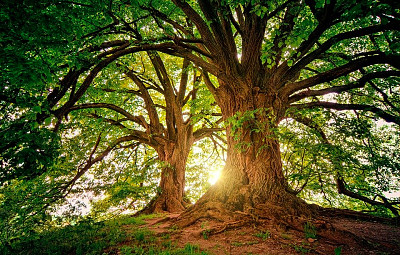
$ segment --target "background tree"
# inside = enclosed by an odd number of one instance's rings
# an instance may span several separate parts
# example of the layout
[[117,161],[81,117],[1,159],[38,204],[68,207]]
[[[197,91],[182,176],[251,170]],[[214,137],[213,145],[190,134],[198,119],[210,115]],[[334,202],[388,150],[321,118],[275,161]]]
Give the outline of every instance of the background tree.
[[[116,72],[123,73],[129,70],[113,65],[111,71],[105,69],[118,58],[137,52],[153,49],[153,45],[138,46],[135,50],[126,50],[130,40],[121,40],[118,34],[126,28],[126,24],[116,18],[112,11],[113,3],[56,1],[25,1],[17,3],[7,2],[1,3],[1,18],[5,29],[1,31],[1,76],[4,86],[0,92],[1,114],[1,143],[0,168],[1,191],[0,199],[1,205],[2,237],[6,240],[25,234],[37,224],[46,220],[55,202],[63,199],[71,191],[82,192],[82,185],[73,190],[73,186],[86,171],[107,156],[121,161],[127,153],[116,152],[131,149],[135,152],[147,151],[136,143],[127,144],[133,138],[130,134],[102,143],[109,138],[104,132],[111,131],[104,124],[117,124],[110,119],[97,118],[95,113],[70,120],[66,114],[79,108],[72,108],[79,100],[88,103],[92,98],[102,98],[91,86],[96,81],[105,81],[98,78],[99,74]],[[201,103],[208,107],[209,100],[201,101],[195,97],[207,98],[207,91],[200,89],[200,73],[195,77],[196,87],[191,87],[192,75],[188,80],[188,75],[194,73],[194,68],[189,67],[182,72],[182,88],[170,87],[180,78],[175,68],[174,74],[165,76],[158,86],[158,96],[165,93],[160,84],[165,85],[170,97],[179,90],[179,100],[167,103],[187,111],[187,115],[179,117],[185,120],[183,131],[199,129],[193,138],[188,134],[189,144],[211,133],[206,127],[211,125],[214,117],[208,116],[206,125],[200,121],[208,115],[206,110],[198,108]],[[128,190],[143,202],[153,190],[154,166],[152,172],[126,179],[132,186]],[[168,112],[169,132],[176,135],[175,125],[176,108]],[[97,112],[115,117],[121,108],[111,106],[105,111],[97,108]],[[162,123],[166,118],[163,112],[167,105],[159,102],[157,112]],[[120,183],[116,173],[115,185],[106,191],[115,195]],[[158,67],[159,75],[165,75],[167,71],[159,60],[154,60]],[[134,23],[145,24],[144,17],[138,16],[133,12]],[[149,152],[148,159],[135,158],[134,163],[148,163],[153,155]],[[139,43],[147,39],[138,34],[135,43]],[[168,153],[172,153],[173,148],[172,140],[166,140],[169,144]],[[157,76],[153,73],[151,84],[156,85]],[[129,95],[140,94],[140,88],[135,93],[116,91]],[[144,100],[136,100],[136,106],[143,106]],[[134,117],[136,123],[139,119],[143,125],[146,119]],[[176,194],[182,194],[182,181]],[[137,76],[136,81],[145,82],[142,77]],[[184,94],[188,87],[193,91],[189,94]],[[92,134],[84,124],[94,124],[90,127]],[[134,128],[133,123],[124,131],[129,133],[129,128]],[[136,170],[137,165],[129,163],[129,166]],[[142,183],[147,181],[148,186],[138,187]],[[111,91],[100,90],[105,94],[112,94]],[[109,108],[118,109],[112,115]],[[143,165],[145,171],[153,166]],[[119,129],[116,136],[125,134]],[[163,156],[166,152],[159,148],[159,151]],[[145,133],[146,128],[142,128],[139,133]],[[162,130],[162,126],[150,128]],[[76,135],[85,135],[85,140]],[[154,105],[149,107],[154,113]],[[102,26],[110,21],[111,25]],[[160,54],[153,53],[158,59]],[[191,66],[186,60],[186,67]],[[158,206],[167,209],[166,205]],[[149,133],[146,138],[152,138]],[[129,112],[122,112],[129,116]],[[181,171],[178,178],[182,178]]]
[[[186,59],[182,64],[182,74],[179,87],[175,88],[175,81],[178,77],[168,75],[167,70],[158,53],[151,53],[153,64],[150,69],[154,68],[157,75],[153,75],[152,80],[159,80],[159,84],[150,80],[145,81],[131,70],[123,70],[138,86],[136,91],[124,91],[129,95],[138,95],[142,101],[136,101],[136,107],[143,103],[148,114],[148,121],[140,113],[136,116],[129,113],[113,102],[102,103],[101,99],[91,104],[89,97],[93,97],[92,84],[100,80],[99,75],[106,73],[118,72],[114,61],[119,59],[119,64],[126,65],[123,61],[133,63],[126,55],[153,49],[154,45],[144,45],[128,49],[129,40],[121,40],[119,34],[132,33],[136,45],[148,39],[147,31],[141,34],[134,26],[145,24],[146,16],[131,10],[114,13],[115,6],[119,11],[121,6],[116,6],[111,2],[98,5],[97,1],[81,3],[69,2],[47,1],[34,3],[25,2],[15,7],[6,5],[6,23],[17,28],[4,34],[4,45],[9,43],[17,45],[6,48],[5,55],[12,55],[16,50],[20,54],[33,54],[33,59],[45,67],[38,75],[48,75],[47,80],[40,80],[41,84],[30,78],[23,81],[28,83],[21,87],[13,75],[20,70],[11,70],[12,64],[20,68],[14,57],[4,63],[5,71],[12,71],[5,81],[7,85],[2,97],[7,107],[12,107],[11,113],[16,112],[16,100],[23,100],[19,94],[12,98],[7,93],[13,89],[24,91],[32,88],[30,95],[36,101],[24,107],[33,113],[25,114],[22,123],[28,118],[31,124],[22,124],[29,127],[39,128],[40,124],[50,125],[52,115],[57,118],[54,130],[59,130],[63,119],[69,112],[84,108],[104,108],[121,114],[128,119],[122,121],[135,123],[137,131],[132,123],[127,127],[112,119],[103,119],[129,133],[110,143],[99,153],[100,136],[93,140],[93,150],[88,154],[89,160],[80,167],[77,174],[62,189],[67,191],[91,166],[106,157],[115,147],[133,140],[149,144],[157,150],[160,161],[164,162],[164,171],[161,177],[161,189],[160,202],[154,202],[151,210],[165,210],[169,211],[182,210],[183,196],[185,162],[193,142],[211,134],[212,129],[202,128],[193,133],[193,125],[201,119],[196,112],[195,120],[192,115],[197,110],[190,111],[186,104],[189,103],[195,107],[196,96],[202,74],[193,77],[196,83],[186,95],[189,73],[193,69]],[[38,155],[29,155],[23,154],[14,160],[19,154],[13,155],[17,147],[10,141],[4,149],[4,158],[9,161],[3,170],[4,180],[30,175],[29,171],[41,171],[30,177],[36,176],[46,171],[38,165],[27,166],[31,157],[33,162],[41,159]],[[27,132],[18,125],[13,129],[5,127],[7,139],[18,141],[16,134]],[[13,15],[21,15],[20,11],[39,13],[20,25]],[[156,106],[147,89],[152,89],[165,97],[166,101]],[[22,152],[36,153],[38,145],[31,137]],[[62,17],[51,27],[44,29],[46,23],[58,15]],[[49,147],[40,151],[49,154],[43,157],[50,160],[53,156]],[[121,92],[116,90],[117,81],[113,89],[102,90],[102,93]],[[125,15],[130,15],[132,20],[129,25],[124,19]],[[5,121],[5,125],[16,125],[16,122]],[[75,106],[80,101],[90,102],[83,105]],[[21,58],[26,66],[34,65]],[[209,116],[207,125],[211,124],[213,116]],[[183,117],[183,109],[188,111],[187,117]],[[100,115],[93,114],[93,118],[102,119]],[[23,162],[22,169],[18,171],[19,162]],[[165,115],[158,116],[163,110],[167,109]],[[42,26],[38,31],[34,30],[34,26]],[[167,123],[164,127],[160,125],[163,121]],[[112,23],[102,27],[102,23]],[[96,98],[101,98],[101,94],[96,94]],[[43,127],[40,132],[48,132]],[[51,141],[41,138],[41,142]],[[166,174],[169,170],[176,174]],[[185,151],[179,153],[175,148]],[[68,24],[68,18],[74,22]],[[170,195],[169,202],[164,202]],[[81,20],[75,18],[86,16]],[[37,89],[40,93],[33,94]],[[27,38],[18,38],[23,35]],[[89,22],[86,18],[92,18]]]
[[[96,119],[110,124],[117,128],[115,141],[105,149],[101,150],[95,147],[90,157],[93,158],[78,173],[70,183],[71,184],[86,172],[92,165],[105,157],[117,146],[128,148],[132,145],[134,149],[140,143],[152,148],[156,151],[162,170],[158,195],[145,209],[146,213],[163,211],[174,212],[183,211],[187,202],[184,201],[185,183],[185,171],[187,159],[192,146],[196,142],[205,137],[211,136],[215,132],[222,130],[218,126],[219,113],[211,108],[213,101],[212,97],[201,85],[201,73],[191,66],[189,61],[164,56],[164,62],[160,55],[155,52],[147,52],[149,60],[145,60],[146,56],[135,56],[141,60],[141,67],[135,62],[136,71],[131,70],[129,64],[134,56],[126,58],[121,58],[114,68],[110,67],[110,70],[103,70],[102,74],[85,94],[69,111],[88,109],[92,111],[85,113],[87,117]],[[111,138],[109,130],[106,139]],[[201,102],[201,107],[197,105]]]

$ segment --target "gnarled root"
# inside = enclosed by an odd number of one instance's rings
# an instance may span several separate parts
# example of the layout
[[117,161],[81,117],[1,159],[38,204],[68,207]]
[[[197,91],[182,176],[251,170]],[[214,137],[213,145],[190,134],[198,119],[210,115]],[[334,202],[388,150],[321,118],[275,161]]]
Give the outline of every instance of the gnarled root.
[[[239,206],[233,207],[228,203],[220,201],[216,199],[212,200],[201,200],[181,214],[177,219],[176,224],[179,227],[183,228],[189,226],[202,219],[215,220],[221,222],[221,229],[225,228],[234,222],[236,225],[243,224],[257,223],[260,219],[266,220],[271,220],[280,225],[298,225],[299,221],[303,223],[317,215],[318,206],[308,204],[291,194],[286,194],[288,197],[281,196],[281,198],[288,198],[283,201],[277,201],[254,205],[246,199],[237,199],[244,202]],[[301,226],[295,228],[299,229]]]
[[145,205],[147,206],[137,213],[135,214],[139,215],[141,214],[162,213],[166,212],[173,213],[180,213],[184,211],[188,204],[184,201],[178,201],[176,198],[172,197],[168,197],[164,195],[161,194],[152,199],[147,205]]

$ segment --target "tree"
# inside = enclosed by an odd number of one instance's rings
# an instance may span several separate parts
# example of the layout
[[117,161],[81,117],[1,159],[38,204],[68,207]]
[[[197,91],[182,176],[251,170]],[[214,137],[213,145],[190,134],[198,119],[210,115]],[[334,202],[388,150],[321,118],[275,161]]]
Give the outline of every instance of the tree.
[[[4,116],[4,136],[7,142],[3,148],[4,168],[1,177],[3,181],[24,177],[33,178],[45,172],[46,168],[40,167],[44,160],[50,160],[55,157],[51,147],[38,150],[35,140],[22,141],[20,134],[26,129],[36,128],[47,138],[52,116],[56,117],[55,131],[62,129],[62,122],[73,111],[85,109],[97,109],[97,113],[88,113],[89,117],[104,121],[121,129],[114,141],[102,144],[105,139],[100,135],[92,140],[94,148],[87,154],[88,160],[79,167],[76,175],[61,187],[62,192],[68,192],[75,183],[95,164],[101,161],[115,149],[134,141],[145,144],[155,149],[163,166],[160,185],[160,194],[149,207],[147,211],[182,211],[183,205],[185,163],[191,147],[193,143],[222,129],[212,123],[220,118],[218,113],[214,113],[207,117],[207,109],[195,109],[200,95],[207,103],[206,95],[201,88],[201,73],[187,60],[182,61],[169,57],[169,61],[181,62],[181,77],[175,75],[178,68],[176,64],[173,71],[168,69],[157,52],[151,52],[153,45],[139,45],[136,49],[128,48],[130,40],[120,40],[119,33],[133,32],[137,38],[134,45],[143,44],[144,36],[134,29],[126,30],[131,27],[114,14],[112,2],[99,4],[95,1],[86,3],[49,1],[28,2],[13,7],[9,4],[4,5],[4,18],[11,31],[4,34],[2,45],[10,45],[4,49],[4,82],[8,84],[0,94],[4,108],[8,107],[10,114]],[[102,74],[109,73],[108,79],[114,78],[121,79],[121,72],[135,84],[135,89],[124,90],[117,81],[110,87],[101,89]],[[123,101],[111,101],[122,99],[109,94],[134,95],[137,102],[144,104],[143,111],[147,112],[147,116],[142,113],[135,115],[130,113],[139,105],[125,106]],[[142,62],[143,69],[141,74],[129,69],[129,65],[133,66],[134,54],[141,51],[149,53],[152,64]],[[22,79],[23,86],[17,78],[23,68],[20,61],[38,75]],[[137,16],[132,23],[144,24],[144,18],[132,11],[127,11],[131,16]],[[7,116],[21,112],[21,122],[11,121]],[[14,17],[25,14],[35,13],[24,23]],[[22,102],[28,90],[32,101]],[[92,92],[96,83],[100,88],[102,94]],[[56,22],[47,28],[46,22],[56,18]],[[24,150],[14,155],[19,146],[23,146]],[[36,71],[33,66],[40,66],[45,70]],[[45,144],[51,139],[38,139]],[[112,23],[101,28],[102,22]],[[28,164],[30,157],[36,165]],[[50,154],[41,156],[36,151]],[[89,17],[90,21],[84,19],[80,17]],[[12,57],[15,53],[20,59]],[[193,80],[187,76],[193,75]],[[91,101],[96,96],[96,102]],[[11,91],[17,92],[14,96]]]
[[[300,119],[304,116],[312,119],[314,109],[327,109],[339,111],[353,110],[366,117],[370,114],[389,122],[400,123],[398,108],[398,95],[395,81],[399,75],[399,59],[398,31],[399,23],[398,8],[396,4],[377,1],[235,1],[219,1],[201,0],[197,2],[174,0],[175,9],[166,3],[140,1],[137,5],[152,16],[162,39],[156,50],[185,58],[202,68],[208,86],[221,110],[224,120],[228,121],[227,134],[228,153],[227,162],[219,182],[207,192],[187,214],[193,222],[198,217],[210,215],[226,220],[235,210],[267,217],[271,215],[311,215],[314,209],[307,205],[290,190],[283,174],[279,142],[275,133],[280,122],[286,118]],[[218,85],[214,84],[210,73],[218,81]]]
[[[39,123],[52,113],[61,121],[71,110],[88,107],[79,104],[94,80],[118,60],[140,52],[151,52],[153,56],[153,65],[160,79],[167,82],[161,55],[165,54],[181,58],[201,70],[204,83],[213,95],[227,124],[227,162],[220,179],[194,206],[181,216],[182,222],[189,223],[200,217],[209,216],[224,220],[236,217],[236,213],[261,217],[272,217],[312,215],[317,211],[317,207],[309,206],[290,188],[283,172],[279,139],[279,124],[286,119],[297,121],[319,133],[328,148],[331,134],[323,126],[339,121],[332,112],[344,110],[351,119],[358,119],[360,123],[372,118],[380,118],[387,122],[400,124],[398,82],[399,72],[399,6],[395,2],[370,0],[356,1],[329,0],[283,1],[210,0],[188,1],[179,0],[167,1],[115,1],[96,7],[96,1],[64,3],[80,10],[92,10],[95,25],[84,25],[79,38],[73,41],[79,59],[58,69],[59,84],[47,96],[48,114],[37,115]],[[341,153],[328,150],[330,164],[337,167],[332,178],[336,181],[339,192],[353,196],[357,192],[349,191],[340,168]],[[397,203],[382,197],[378,204],[396,206]],[[168,104],[175,105],[177,101],[171,100]],[[376,201],[364,196],[365,201]],[[58,6],[55,1],[50,7]]]
[[[87,117],[108,123],[119,129],[114,142],[102,151],[98,149],[100,137],[95,145],[87,163],[78,172],[68,185],[73,185],[90,167],[104,158],[117,146],[130,149],[128,142],[135,141],[133,148],[136,148],[137,144],[143,144],[154,149],[157,153],[161,168],[161,176],[158,194],[143,211],[147,213],[154,212],[182,212],[187,204],[184,200],[186,162],[193,143],[210,136],[222,129],[218,125],[219,113],[211,111],[212,97],[201,86],[201,73],[191,67],[189,61],[169,57],[167,61],[163,61],[161,56],[155,52],[147,52],[149,60],[145,60],[146,56],[137,56],[142,62],[142,70],[131,70],[128,63],[132,57],[122,59],[112,68],[103,70],[103,75],[91,85],[92,92],[86,91],[83,98],[68,110],[69,112],[86,109],[93,110],[86,113]],[[210,109],[200,108],[196,105],[199,100]],[[177,71],[181,72],[178,81],[174,76]]]

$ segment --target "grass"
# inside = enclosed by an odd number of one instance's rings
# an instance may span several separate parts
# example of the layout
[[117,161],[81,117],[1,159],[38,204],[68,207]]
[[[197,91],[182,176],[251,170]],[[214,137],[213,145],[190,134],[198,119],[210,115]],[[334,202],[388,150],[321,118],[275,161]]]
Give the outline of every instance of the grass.
[[237,247],[239,247],[245,245],[245,243],[239,242],[235,242],[237,241],[233,242],[232,241],[231,245]]
[[207,240],[208,239],[211,232],[211,230],[210,229],[206,229],[202,231],[201,232],[201,233],[204,239]]
[[175,248],[164,250],[158,247],[154,246],[145,247],[135,246],[125,246],[121,247],[119,251],[121,255],[207,255],[207,253],[203,251],[201,251],[198,245],[188,243],[183,247],[185,248]]
[[291,247],[295,249],[296,252],[303,254],[308,254],[311,250],[301,245],[290,245]]
[[208,221],[204,221],[202,222],[200,227],[203,229],[207,227],[209,223]]
[[267,240],[266,239],[271,237],[271,233],[267,230],[268,231],[261,231],[253,235],[260,238],[263,240]]
[[155,241],[155,237],[152,231],[151,231],[146,228],[139,228],[141,229],[137,229],[134,233],[133,231],[133,236],[136,241],[140,243],[150,243]]
[[169,230],[170,232],[174,232],[179,231],[179,227],[177,225],[173,225]]
[[[186,244],[184,248],[178,248],[170,239],[170,235],[168,234],[158,238],[153,232],[146,228],[142,228],[141,225],[145,224],[145,219],[160,217],[160,215],[146,215],[137,217],[128,216],[124,216],[105,221],[97,222],[89,218],[72,225],[52,227],[47,229],[27,234],[6,244],[0,243],[0,254],[4,255],[47,254],[57,255],[70,254],[82,255],[115,254],[119,251],[120,254],[127,255],[133,254],[138,255],[142,254],[181,255],[189,254],[198,255],[203,255],[208,253],[201,251],[199,247],[193,244]],[[126,244],[123,246],[118,246],[122,243]],[[125,224],[129,228],[123,228]]]
[[342,251],[342,247],[340,245],[338,248],[337,246],[334,250],[334,254],[337,255],[341,255]]

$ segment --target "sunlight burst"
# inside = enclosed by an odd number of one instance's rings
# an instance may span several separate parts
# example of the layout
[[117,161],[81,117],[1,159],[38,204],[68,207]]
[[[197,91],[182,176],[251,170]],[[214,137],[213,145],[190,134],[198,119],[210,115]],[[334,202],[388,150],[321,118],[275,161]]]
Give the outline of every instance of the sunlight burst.
[[214,185],[218,180],[221,174],[221,169],[215,169],[215,170],[211,172],[209,176],[209,180],[208,180],[211,185]]

